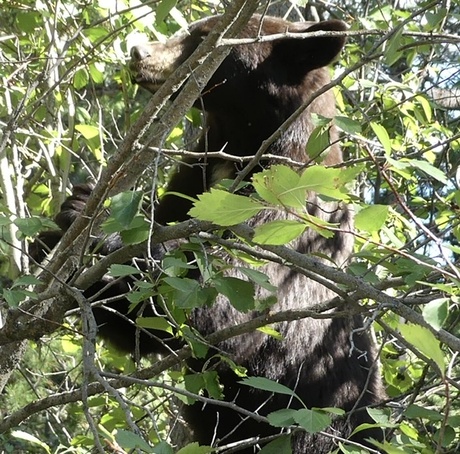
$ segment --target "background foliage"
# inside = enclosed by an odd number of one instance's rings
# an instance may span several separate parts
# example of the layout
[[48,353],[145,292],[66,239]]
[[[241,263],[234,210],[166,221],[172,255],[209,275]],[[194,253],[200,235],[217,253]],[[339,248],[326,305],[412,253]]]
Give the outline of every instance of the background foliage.
[[[396,1],[390,5],[371,0],[322,3],[273,2],[269,11],[298,21],[302,12],[310,19],[340,18],[350,25],[348,45],[335,67],[338,116],[335,120],[347,158],[348,180],[336,183],[334,169],[315,168],[304,181],[325,195],[353,202],[356,212],[355,257],[340,285],[354,295],[376,330],[381,349],[382,369],[389,397],[385,410],[373,411],[377,422],[386,427],[388,443],[380,448],[385,452],[460,452],[459,361],[459,239],[460,79],[458,23],[460,19],[460,1]],[[0,43],[0,154],[1,214],[0,266],[3,289],[3,316],[30,308],[27,302],[44,300],[25,247],[39,232],[52,226],[51,220],[74,184],[97,180],[151,97],[131,84],[126,66],[129,47],[142,40],[165,38],[195,19],[223,11],[227,5],[218,1],[60,1],[0,1],[1,14]],[[138,364],[98,343],[92,366],[83,361],[81,329],[77,317],[67,317],[61,329],[36,332],[24,330],[24,339],[28,339],[14,368],[2,356],[3,392],[0,396],[0,445],[2,452],[86,452],[94,446],[96,433],[107,450],[172,453],[169,437],[176,416],[168,385],[185,401],[205,387],[217,399],[221,393],[211,372],[185,379],[180,368],[146,359]],[[136,183],[136,192],[114,196],[111,222],[105,230],[123,230],[127,242],[138,243],[149,235],[148,214],[136,212],[142,197],[161,190],[168,170],[183,150],[189,150],[201,118],[194,109],[174,128]],[[184,310],[195,306],[217,289],[231,298],[233,291],[244,292],[244,288],[226,287],[210,269],[214,289],[205,289],[183,277],[186,267],[180,250],[163,264],[168,273],[162,285],[165,295],[174,291]],[[246,201],[234,199],[235,212],[219,213],[216,207],[230,194],[217,191],[197,204],[195,215],[223,226],[245,221],[236,214],[247,210]],[[126,374],[140,369],[146,373],[118,392],[114,388],[81,397],[80,386],[87,390],[95,369]],[[258,231],[258,242],[269,251],[277,243],[285,244],[305,228],[321,228],[325,235],[333,227],[299,223]],[[316,135],[309,145],[311,155],[323,145],[325,119],[318,119]],[[281,209],[279,193],[258,192],[277,209]],[[277,172],[284,185],[300,186],[286,169]],[[134,270],[112,265],[111,274],[118,277]],[[147,284],[132,299],[150,296],[153,288]],[[28,404],[54,398],[53,403],[35,407]],[[179,452],[208,452],[192,445]],[[297,209],[295,198],[281,204]],[[97,383],[106,383],[107,376],[97,375]],[[355,452],[351,446],[342,446],[342,452]],[[262,276],[249,276],[265,286]],[[238,304],[255,304],[239,297]],[[198,238],[189,247],[199,250]],[[12,422],[5,417],[12,414],[19,417]],[[251,386],[272,386],[250,381]]]

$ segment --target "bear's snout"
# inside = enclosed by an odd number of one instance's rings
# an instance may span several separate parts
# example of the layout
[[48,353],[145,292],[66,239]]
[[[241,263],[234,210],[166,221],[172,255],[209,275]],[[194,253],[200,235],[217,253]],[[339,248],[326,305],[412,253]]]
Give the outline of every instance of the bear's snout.
[[133,47],[132,46],[130,53],[130,55],[133,60],[140,61],[145,59],[151,56],[150,49],[145,45],[137,45]]

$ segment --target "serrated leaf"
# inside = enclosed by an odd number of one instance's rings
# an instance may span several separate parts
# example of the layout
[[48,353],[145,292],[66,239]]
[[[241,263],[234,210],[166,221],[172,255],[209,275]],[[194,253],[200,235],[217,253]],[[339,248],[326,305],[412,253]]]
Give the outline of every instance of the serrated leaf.
[[294,170],[287,166],[281,165],[275,165],[268,169],[253,176],[253,185],[260,197],[274,205],[281,204],[285,206],[304,210],[306,201],[306,195],[305,190],[299,185],[300,177]]
[[385,205],[372,205],[363,209],[356,214],[355,219],[355,225],[357,229],[371,233],[379,231],[385,224],[387,217],[388,217],[389,207]]
[[190,309],[198,307],[206,303],[207,301],[206,289],[203,289],[198,281],[189,278],[167,277],[163,280],[176,291],[173,292],[174,298],[174,303],[177,308],[186,309]]
[[287,409],[282,409],[272,412],[267,415],[267,418],[270,424],[275,427],[287,427],[295,424],[295,416],[298,410],[293,409],[285,408]]
[[376,135],[379,141],[383,147],[386,154],[390,153],[392,148],[391,141],[387,131],[386,130],[383,126],[379,124],[374,122],[370,122],[370,125],[372,129]]
[[426,328],[418,325],[410,324],[400,324],[399,328],[405,340],[414,346],[423,354],[435,362],[444,375],[445,369],[444,355],[439,345],[439,342],[433,334],[433,333]]
[[233,277],[219,277],[212,280],[216,290],[228,298],[233,307],[242,312],[247,312],[253,309],[255,304],[254,297],[255,292],[254,285],[250,282]]
[[423,307],[422,315],[427,322],[436,329],[440,329],[447,318],[448,314],[448,299],[444,298],[440,298],[431,301]]
[[327,428],[332,422],[330,417],[326,414],[320,411],[307,409],[302,409],[297,411],[297,412],[294,416],[295,421],[303,428],[310,433],[316,433]]
[[306,224],[293,220],[278,220],[257,226],[254,230],[255,234],[253,238],[254,242],[259,244],[284,245],[295,239],[303,233],[306,228]]
[[339,169],[332,168],[328,168],[319,165],[315,165],[307,168],[301,175],[299,184],[305,189],[329,197],[341,200],[347,198],[346,193],[344,177],[348,177],[350,175],[343,172]]
[[231,226],[245,221],[260,211],[265,206],[251,198],[226,192],[226,191],[212,188],[210,192],[204,193],[198,196],[199,200],[194,202],[194,207],[188,212],[191,216],[205,221],[209,221],[222,226]]

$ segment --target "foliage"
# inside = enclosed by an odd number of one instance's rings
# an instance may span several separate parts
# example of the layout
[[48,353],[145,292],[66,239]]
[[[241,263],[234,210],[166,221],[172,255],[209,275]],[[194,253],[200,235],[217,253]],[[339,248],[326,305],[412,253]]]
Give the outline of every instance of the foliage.
[[[460,2],[446,2],[395,2],[393,6],[372,2],[340,2],[306,7],[309,17],[338,17],[350,24],[348,44],[335,68],[337,101],[340,112],[333,120],[339,129],[346,162],[342,168],[328,168],[319,157],[328,144],[329,119],[319,118],[306,152],[319,163],[296,172],[282,162],[253,177],[254,194],[248,198],[227,190],[236,183],[225,182],[199,197],[190,213],[198,219],[232,230],[238,238],[230,242],[219,227],[212,234],[176,234],[190,239],[162,260],[160,277],[144,273],[120,260],[103,270],[115,277],[134,275],[135,283],[128,299],[133,305],[159,294],[170,309],[176,335],[183,336],[195,355],[202,358],[208,350],[200,335],[185,323],[190,309],[213,302],[217,293],[222,293],[241,311],[270,308],[274,300],[256,301],[253,286],[275,290],[256,266],[268,258],[261,252],[277,251],[282,259],[288,244],[308,228],[327,236],[333,235],[336,227],[306,213],[305,191],[313,190],[326,200],[340,200],[353,205],[356,211],[355,256],[346,273],[337,273],[337,264],[329,263],[330,275],[324,276],[344,289],[374,324],[381,347],[380,359],[389,397],[385,410],[370,409],[377,424],[386,429],[387,441],[379,447],[383,452],[459,452],[459,312],[460,196],[458,166],[460,159],[459,106],[452,105],[460,90],[458,61]],[[0,88],[1,283],[4,303],[2,313],[17,314],[18,307],[26,312],[52,298],[64,298],[26,254],[27,246],[40,231],[54,228],[51,220],[73,185],[101,177],[148,103],[149,96],[130,83],[126,62],[129,48],[139,40],[169,36],[191,21],[223,10],[226,2],[161,0],[145,2],[97,0],[89,2],[27,0],[0,2],[2,12]],[[211,370],[186,376],[179,361],[164,366],[153,358],[136,364],[99,343],[92,358],[93,370],[88,365],[76,308],[64,322],[62,318],[50,329],[26,334],[27,348],[18,365],[5,372],[4,391],[0,396],[1,452],[86,452],[99,443],[118,452],[172,453],[171,431],[178,399],[189,402],[207,395],[218,400],[222,394],[217,374]],[[152,158],[132,190],[115,192],[106,202],[112,213],[101,226],[103,233],[121,232],[124,243],[136,247],[152,236],[151,214],[143,209],[145,201],[162,192],[167,173],[179,155],[186,155],[195,134],[189,130],[200,126],[200,116],[193,108],[182,122],[172,127],[160,150],[151,151]],[[268,424],[316,433],[324,429],[338,409],[302,409],[297,411],[284,409],[268,416]],[[258,227],[250,239],[240,225],[260,210],[288,210],[292,218]],[[242,259],[249,267],[241,269],[242,279],[225,277],[221,249]],[[244,378],[246,385],[296,397],[292,391],[272,382],[253,377]],[[173,332],[171,322],[162,318],[138,319],[139,325]],[[265,446],[261,452],[288,452],[289,440],[284,434]],[[124,375],[138,370],[137,380],[118,380],[95,369]],[[178,453],[210,453],[210,448],[190,444]],[[204,276],[202,284],[185,276],[195,266]],[[68,252],[88,268],[97,259]],[[289,13],[295,21],[304,2],[292,2]],[[276,338],[275,324],[257,327]],[[203,242],[211,242],[217,254],[204,253]],[[315,272],[308,259],[293,265]],[[246,372],[224,356],[220,357],[243,376]],[[357,452],[355,447],[341,442],[340,452]],[[19,416],[16,423],[8,427],[6,416]],[[192,252],[195,262],[188,263],[185,252]],[[89,382],[102,385],[93,392]]]

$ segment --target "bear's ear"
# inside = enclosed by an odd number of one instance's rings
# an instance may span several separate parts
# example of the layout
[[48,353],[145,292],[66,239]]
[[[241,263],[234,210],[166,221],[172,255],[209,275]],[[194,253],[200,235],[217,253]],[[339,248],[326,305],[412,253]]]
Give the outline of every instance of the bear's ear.
[[[323,67],[331,63],[337,56],[345,44],[346,38],[342,36],[321,37],[300,39],[287,38],[278,41],[276,47],[278,47],[277,51],[282,53],[291,63],[296,62],[302,65],[303,69],[307,71]],[[347,30],[347,26],[344,22],[337,20],[330,20],[317,23],[297,23],[288,31],[292,33],[305,33],[321,31],[341,32]]]

